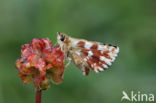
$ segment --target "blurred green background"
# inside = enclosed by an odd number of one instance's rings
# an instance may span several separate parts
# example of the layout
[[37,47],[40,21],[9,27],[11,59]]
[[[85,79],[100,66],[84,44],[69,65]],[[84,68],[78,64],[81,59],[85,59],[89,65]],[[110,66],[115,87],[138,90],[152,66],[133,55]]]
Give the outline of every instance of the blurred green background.
[[[1,0],[0,3],[0,103],[35,103],[35,92],[32,84],[24,85],[18,76],[18,72],[14,65],[17,58],[20,58],[20,50],[22,44],[29,43],[34,38],[49,38],[53,41],[53,45],[56,41],[56,32],[64,32],[73,37],[82,38],[89,40],[118,45],[120,48],[120,52],[118,57],[109,70],[97,74],[93,72],[88,76],[86,77],[82,75],[81,71],[72,64],[66,71],[64,75],[64,82],[59,85],[51,84],[51,88],[43,92],[42,102],[45,103],[121,103],[121,99],[123,90],[127,92],[129,95],[132,90],[137,93],[137,91],[148,94],[151,93],[156,94],[156,22],[156,0],[82,0],[17,0]],[[126,103],[128,101],[123,101],[122,103]]]

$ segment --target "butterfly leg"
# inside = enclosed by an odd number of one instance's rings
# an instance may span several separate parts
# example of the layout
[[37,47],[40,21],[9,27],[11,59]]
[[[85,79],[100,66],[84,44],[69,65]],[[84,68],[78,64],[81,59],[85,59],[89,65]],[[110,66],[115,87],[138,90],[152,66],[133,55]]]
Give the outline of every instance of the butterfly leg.
[[72,59],[70,58],[68,58],[68,62],[65,66],[65,69],[67,69],[71,63]]
[[57,42],[52,46],[55,47],[58,45],[58,42]]

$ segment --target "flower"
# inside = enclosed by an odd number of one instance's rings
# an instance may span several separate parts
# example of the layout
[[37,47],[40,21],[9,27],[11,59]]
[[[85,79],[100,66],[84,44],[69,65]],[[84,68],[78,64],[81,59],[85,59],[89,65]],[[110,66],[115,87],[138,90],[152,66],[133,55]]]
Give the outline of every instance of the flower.
[[33,82],[36,89],[44,90],[49,88],[49,85],[51,78],[54,83],[60,83],[64,80],[62,79],[64,72],[64,55],[60,47],[53,48],[51,41],[48,39],[33,39],[30,44],[25,44],[22,46],[21,53],[21,58],[16,61],[16,68],[18,69],[20,78],[21,78],[24,84],[28,83]]

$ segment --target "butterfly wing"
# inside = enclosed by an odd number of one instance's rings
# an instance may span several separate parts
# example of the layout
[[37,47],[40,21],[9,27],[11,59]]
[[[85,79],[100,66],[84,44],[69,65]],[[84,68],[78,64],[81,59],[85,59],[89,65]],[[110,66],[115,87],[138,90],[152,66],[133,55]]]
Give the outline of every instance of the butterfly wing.
[[79,56],[83,54],[78,50],[79,51],[75,51],[72,55],[72,58],[75,65],[82,71],[84,75],[88,75],[90,70],[89,64],[86,62],[84,62],[83,57]]
[[96,42],[91,42],[83,40],[80,40],[76,42],[77,43],[73,45],[76,46],[72,48],[74,48],[72,55],[73,53],[72,57],[75,64],[75,65],[81,69],[85,75],[88,75],[90,69],[95,71],[96,72],[104,71],[106,69],[113,64],[111,63],[114,62],[115,58],[116,58],[119,51],[119,47],[110,45],[103,44]]

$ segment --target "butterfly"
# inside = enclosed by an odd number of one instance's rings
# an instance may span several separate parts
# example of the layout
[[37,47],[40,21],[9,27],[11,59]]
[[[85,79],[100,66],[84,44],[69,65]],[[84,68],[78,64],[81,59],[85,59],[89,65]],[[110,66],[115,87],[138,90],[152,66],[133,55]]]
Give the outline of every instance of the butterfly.
[[62,51],[64,52],[65,58],[68,62],[66,66],[64,67],[66,68],[70,65],[72,61],[74,62],[75,66],[76,66],[82,71],[84,75],[88,75],[91,69],[97,73],[105,70],[110,67],[116,58],[119,52],[119,47],[108,44],[103,44],[99,42],[95,42],[82,39],[73,38],[64,33],[58,32],[57,35],[57,42],[60,46]]

